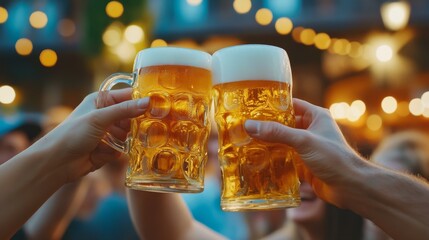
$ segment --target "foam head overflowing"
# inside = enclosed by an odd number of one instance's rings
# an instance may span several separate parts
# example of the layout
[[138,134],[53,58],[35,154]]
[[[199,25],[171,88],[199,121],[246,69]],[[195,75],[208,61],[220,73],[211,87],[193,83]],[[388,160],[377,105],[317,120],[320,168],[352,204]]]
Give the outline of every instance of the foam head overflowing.
[[277,47],[266,45],[255,45],[251,44],[231,47],[220,50],[215,53],[212,58],[212,63],[213,81],[214,85],[224,83],[241,81],[246,80],[265,80],[285,82],[291,85],[292,81],[290,65],[288,56],[285,50]]
[[151,48],[140,51],[137,56],[134,63],[134,68],[135,70],[140,68],[152,66],[167,65],[172,65],[189,66],[201,68],[211,70],[211,55],[205,52],[190,49],[170,47],[160,47],[156,48]]

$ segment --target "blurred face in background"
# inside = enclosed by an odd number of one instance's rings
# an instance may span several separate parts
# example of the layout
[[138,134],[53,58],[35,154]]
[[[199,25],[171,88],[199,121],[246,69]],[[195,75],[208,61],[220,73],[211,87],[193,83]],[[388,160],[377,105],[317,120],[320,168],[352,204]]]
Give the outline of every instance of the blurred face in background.
[[301,204],[298,208],[291,208],[287,210],[287,217],[291,220],[298,224],[308,224],[323,223],[325,218],[326,210],[326,203],[322,200],[316,196],[310,185],[306,182],[302,182],[300,186]]
[[0,138],[0,164],[4,163],[19,153],[27,148],[30,144],[30,143],[25,133],[24,133],[20,131],[14,131],[7,134]]
[[379,164],[387,168],[416,175],[420,174],[427,177],[428,167],[429,157],[429,137],[422,133],[408,131],[410,132],[403,132],[390,136],[383,141],[373,154],[372,159],[375,163]]

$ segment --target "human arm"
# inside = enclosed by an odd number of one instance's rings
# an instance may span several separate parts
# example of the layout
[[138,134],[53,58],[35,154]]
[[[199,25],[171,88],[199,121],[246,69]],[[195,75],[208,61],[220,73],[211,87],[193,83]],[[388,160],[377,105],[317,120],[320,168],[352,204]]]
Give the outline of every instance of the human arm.
[[367,161],[357,154],[347,143],[337,125],[327,110],[298,99],[294,99],[297,127],[293,128],[277,123],[248,120],[245,125],[248,132],[252,137],[267,141],[286,144],[294,148],[301,158],[297,162],[297,167],[300,174],[306,181],[310,183],[318,196],[336,206],[349,209],[371,220],[388,234],[395,239],[423,239],[429,235],[429,209],[426,204],[429,197],[429,185],[411,176],[379,167]]
[[84,178],[65,185],[52,195],[36,212],[25,225],[25,232],[29,240],[30,239],[61,239],[68,226],[78,210],[84,198],[88,188],[88,184],[87,179]]
[[129,202],[131,216],[135,227],[140,237],[144,239],[202,239],[224,239],[224,238],[195,220],[193,218],[187,207],[183,201],[180,195],[172,193],[159,193],[131,190],[127,190],[128,204]]
[[118,123],[130,118],[143,114],[148,103],[148,99],[130,100],[131,93],[129,89],[114,91],[108,96],[109,106],[101,109],[96,109],[95,104],[97,94],[91,94],[78,106],[68,119],[27,149],[0,166],[0,205],[2,209],[0,213],[0,239],[7,239],[11,237],[42,204],[57,190],[65,184],[73,181],[100,167],[105,163],[118,157],[118,153],[100,141],[108,128],[121,133]]

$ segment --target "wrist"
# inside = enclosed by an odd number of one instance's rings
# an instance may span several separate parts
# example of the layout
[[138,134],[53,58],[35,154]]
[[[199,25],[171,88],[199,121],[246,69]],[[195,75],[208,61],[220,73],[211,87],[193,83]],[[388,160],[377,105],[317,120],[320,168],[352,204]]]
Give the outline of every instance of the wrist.
[[352,157],[353,159],[352,169],[344,181],[341,181],[341,185],[340,189],[342,189],[341,199],[342,205],[345,208],[353,211],[359,214],[364,216],[367,210],[366,207],[367,203],[372,200],[372,194],[371,190],[372,184],[377,181],[377,176],[379,169],[371,163],[365,159],[357,155]]
[[354,152],[349,152],[345,158],[346,160],[346,167],[342,169],[341,177],[338,178],[334,186],[338,201],[338,206],[344,208],[356,211],[355,207],[360,204],[360,200],[367,197],[366,193],[368,190],[368,182],[372,174],[373,168],[369,162],[365,159]]
[[30,157],[38,162],[39,169],[44,178],[48,181],[54,181],[60,186],[64,185],[67,181],[67,177],[66,172],[64,166],[65,165],[64,161],[61,161],[62,157],[61,151],[59,151],[61,144],[55,141],[51,141],[49,137],[45,136],[38,141],[33,144],[29,149],[28,153]]

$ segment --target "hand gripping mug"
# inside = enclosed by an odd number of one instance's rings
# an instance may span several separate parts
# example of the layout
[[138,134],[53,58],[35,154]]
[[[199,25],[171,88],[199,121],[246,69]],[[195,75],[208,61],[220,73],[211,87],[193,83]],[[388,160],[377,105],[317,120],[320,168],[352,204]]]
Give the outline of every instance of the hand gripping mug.
[[111,134],[107,134],[104,141],[117,150],[129,154],[129,165],[126,177],[126,186],[135,189],[140,190],[170,192],[201,192],[204,188],[204,167],[207,160],[207,142],[210,130],[209,116],[210,94],[212,85],[211,78],[211,55],[207,53],[196,50],[168,47],[146,49],[139,52],[135,60],[133,73],[116,73],[107,78],[100,87],[98,106],[103,106],[103,98],[113,86],[119,83],[125,83],[132,87],[132,99],[150,97],[149,106],[145,114],[131,120],[131,129],[125,142],[115,138]]

